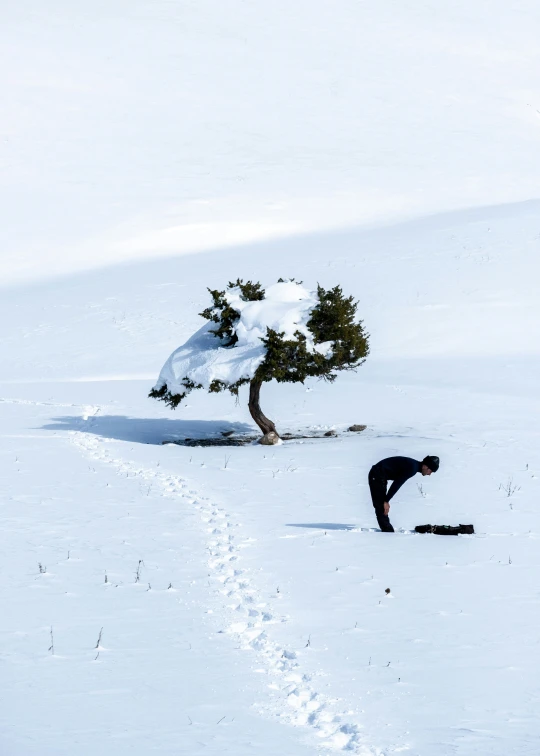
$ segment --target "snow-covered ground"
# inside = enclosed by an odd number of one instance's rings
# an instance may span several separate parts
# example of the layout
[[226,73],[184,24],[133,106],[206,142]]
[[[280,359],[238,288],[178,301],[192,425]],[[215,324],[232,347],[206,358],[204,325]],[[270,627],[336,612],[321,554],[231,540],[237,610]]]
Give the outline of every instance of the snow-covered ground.
[[[162,441],[252,427],[241,390],[239,406],[228,396],[195,395],[176,414],[145,397],[167,352],[192,330],[208,297],[204,284],[226,280],[231,265],[242,274],[253,273],[253,250],[112,269],[46,285],[5,291],[2,301],[3,381],[1,385],[3,553],[2,571],[4,702],[2,732],[7,754],[130,753],[325,753],[340,747],[357,753],[480,754],[535,753],[539,653],[537,639],[540,516],[537,509],[540,462],[537,418],[540,365],[535,338],[540,310],[533,290],[539,239],[538,202],[520,206],[453,215],[379,231],[284,242],[255,263],[265,281],[285,267],[328,282],[342,281],[361,299],[360,312],[372,334],[373,354],[357,374],[342,375],[334,385],[264,386],[263,406],[281,429],[346,427],[352,422],[368,423],[367,432],[316,441],[288,442],[279,447],[196,448],[162,445]],[[377,533],[365,475],[372,462],[394,453],[441,456],[441,470],[429,479],[409,482],[391,506],[394,525],[409,532],[416,524],[474,522],[478,535],[458,538]]]
[[540,171],[539,7],[536,0],[457,0],[443,6],[438,0],[338,0],[256,0],[94,0],[93,5],[65,0],[4,2],[0,32],[0,60],[3,70],[0,163],[2,169],[0,243],[5,281],[37,279],[114,262],[214,249],[239,243],[488,204],[522,201],[537,197]]
[[[531,756],[538,753],[540,565],[539,297],[540,252],[538,39],[540,12],[534,2],[439,3],[217,3],[122,2],[81,5],[20,3],[7,9],[1,32],[7,72],[3,149],[2,284],[0,300],[0,509],[4,538],[0,558],[1,756],[190,755],[328,756],[339,751],[375,756],[404,752],[416,756]],[[206,286],[221,288],[237,276],[270,284],[281,276],[302,279],[307,287],[340,285],[356,298],[371,340],[371,357],[357,373],[340,376],[335,384],[264,385],[261,406],[281,430],[336,428],[339,438],[286,442],[279,447],[188,448],[161,442],[253,428],[242,388],[238,406],[230,396],[195,392],[175,414],[147,396],[166,357],[204,323],[197,313],[210,304]],[[391,504],[395,535],[378,533],[366,479],[371,464],[389,454],[440,455],[439,473],[404,485]],[[453,538],[413,534],[415,524],[474,523],[477,535]],[[346,433],[351,422],[368,424],[363,434]]]

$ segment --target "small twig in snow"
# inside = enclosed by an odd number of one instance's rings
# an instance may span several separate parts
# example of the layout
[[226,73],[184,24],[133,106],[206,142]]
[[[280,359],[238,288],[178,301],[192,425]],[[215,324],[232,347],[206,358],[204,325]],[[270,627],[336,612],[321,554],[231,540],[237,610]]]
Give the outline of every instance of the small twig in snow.
[[95,648],[97,649],[100,647],[101,639],[102,639],[103,627],[100,630],[96,644]]
[[51,655],[54,655],[54,641],[53,628],[51,625],[50,632],[51,644],[48,650],[51,652]]
[[505,492],[507,497],[511,497],[515,492],[520,490],[521,487],[514,483],[512,478],[509,478],[507,484],[500,484],[499,489]]

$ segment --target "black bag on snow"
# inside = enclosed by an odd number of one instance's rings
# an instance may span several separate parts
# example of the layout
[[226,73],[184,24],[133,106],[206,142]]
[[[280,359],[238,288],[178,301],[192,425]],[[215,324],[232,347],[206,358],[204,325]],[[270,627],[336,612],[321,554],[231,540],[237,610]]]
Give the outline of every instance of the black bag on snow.
[[431,533],[441,535],[454,535],[456,536],[460,534],[474,534],[474,529],[473,525],[465,525],[461,524],[458,526],[434,525],[427,524],[429,525],[416,526],[415,531],[419,533]]

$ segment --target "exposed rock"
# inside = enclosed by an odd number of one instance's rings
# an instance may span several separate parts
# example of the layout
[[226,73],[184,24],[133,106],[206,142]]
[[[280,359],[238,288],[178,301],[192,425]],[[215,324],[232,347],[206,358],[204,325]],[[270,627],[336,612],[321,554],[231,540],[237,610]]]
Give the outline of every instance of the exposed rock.
[[230,430],[228,431],[222,431],[221,434],[223,437],[227,438],[233,435],[234,433],[234,431]]
[[325,438],[326,437],[333,437],[337,436],[337,434],[335,430],[330,430],[324,433]]
[[366,425],[358,424],[352,424],[348,429],[348,431],[355,432],[360,432],[364,431],[367,427]]
[[276,432],[271,431],[260,438],[259,443],[263,445],[275,445],[280,442],[280,438]]

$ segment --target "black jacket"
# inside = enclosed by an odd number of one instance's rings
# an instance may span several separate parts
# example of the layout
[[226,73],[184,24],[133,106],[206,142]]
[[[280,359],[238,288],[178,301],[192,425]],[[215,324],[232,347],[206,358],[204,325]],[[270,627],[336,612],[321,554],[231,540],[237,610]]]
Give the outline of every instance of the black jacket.
[[388,502],[392,498],[406,481],[417,473],[421,471],[423,463],[408,457],[398,456],[387,458],[382,460],[372,467],[370,473],[370,477],[385,481],[392,480],[393,482],[387,494],[386,499]]

